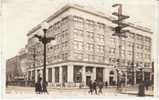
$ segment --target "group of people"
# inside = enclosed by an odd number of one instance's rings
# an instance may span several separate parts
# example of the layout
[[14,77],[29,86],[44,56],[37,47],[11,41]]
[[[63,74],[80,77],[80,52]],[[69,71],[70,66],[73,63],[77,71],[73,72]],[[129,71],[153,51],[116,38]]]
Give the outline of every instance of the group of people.
[[35,84],[35,91],[37,94],[46,93],[48,94],[47,87],[47,82],[42,82],[42,78],[39,78],[37,82]]
[[[88,86],[89,86],[89,90],[88,93],[93,94],[95,91],[95,95],[96,94],[102,94],[102,90],[105,84],[106,88],[108,84],[107,83],[106,81],[104,85],[104,82],[100,81],[98,83],[95,79],[94,81],[90,80]],[[97,92],[97,86],[99,88],[98,93]]]

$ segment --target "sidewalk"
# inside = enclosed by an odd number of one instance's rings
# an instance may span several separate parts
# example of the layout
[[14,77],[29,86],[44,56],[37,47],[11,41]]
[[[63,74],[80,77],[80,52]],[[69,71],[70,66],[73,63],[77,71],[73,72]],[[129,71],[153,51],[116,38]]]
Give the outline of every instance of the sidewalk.
[[[122,90],[121,94],[125,94],[134,95],[138,95],[138,86],[134,86],[136,87],[127,87]],[[153,96],[153,94],[154,94],[152,89],[149,88],[149,90],[145,90],[145,96]]]
[[[88,94],[89,88],[80,88],[82,89],[76,88],[62,88],[48,87],[48,90],[51,95],[53,94],[54,96],[55,94],[59,96],[62,95],[60,96],[65,95],[71,95],[86,96],[91,96]],[[138,93],[138,89],[133,87],[132,88],[128,87],[124,88],[123,89],[121,92],[117,91],[117,88],[115,87],[110,87],[106,88],[103,88],[103,94],[99,96],[137,96]],[[9,94],[35,94],[35,92],[33,91],[35,91],[34,87],[22,87],[14,86],[10,86],[6,89],[6,93]],[[145,95],[146,94],[145,96],[150,96],[152,97],[153,95],[153,91],[145,91]]]
[[[131,91],[125,91],[121,92],[121,94],[125,94],[134,95],[138,95],[138,91],[133,91],[129,90]],[[145,96],[153,96],[154,92],[153,94],[153,91],[145,91]]]

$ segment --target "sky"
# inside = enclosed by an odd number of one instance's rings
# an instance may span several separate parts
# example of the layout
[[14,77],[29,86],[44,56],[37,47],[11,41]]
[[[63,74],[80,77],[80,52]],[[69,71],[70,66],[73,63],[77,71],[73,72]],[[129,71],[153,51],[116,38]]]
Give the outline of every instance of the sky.
[[51,15],[56,11],[66,4],[69,3],[78,4],[86,6],[97,10],[106,13],[110,14],[113,12],[112,5],[115,3],[119,3],[119,2],[123,4],[123,10],[125,14],[130,16],[129,21],[139,25],[142,25],[148,27],[153,31],[154,29],[154,23],[156,19],[154,10],[155,8],[155,4],[154,0],[3,0],[2,5],[2,9],[0,9],[1,13],[1,17],[0,22],[2,22],[0,26],[2,28],[1,31],[1,40],[2,40],[0,44],[3,49],[6,60],[7,59],[14,56],[18,54],[18,51],[22,48],[24,48],[27,43],[27,37],[26,35],[28,31]]

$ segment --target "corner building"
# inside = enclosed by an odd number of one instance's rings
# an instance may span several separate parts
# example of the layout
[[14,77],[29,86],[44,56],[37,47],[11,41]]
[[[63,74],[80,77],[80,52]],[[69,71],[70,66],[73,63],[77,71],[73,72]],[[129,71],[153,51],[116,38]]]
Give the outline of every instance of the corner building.
[[[48,18],[46,21],[51,25],[47,32],[47,36],[51,37],[55,37],[56,43],[55,45],[50,44],[52,43],[47,44],[47,62],[46,79],[51,86],[79,86],[80,83],[82,83],[86,86],[89,80],[97,80],[107,81],[110,86],[117,80],[117,74],[114,66],[116,66],[119,53],[119,42],[118,37],[112,36],[113,32],[112,29],[113,25],[111,21],[113,18],[101,12],[94,11],[85,7],[77,5],[66,5]],[[131,31],[125,34],[129,37],[124,39],[120,41],[122,45],[121,56],[120,58],[121,64],[120,70],[121,69],[125,76],[125,84],[128,84],[131,80],[128,74],[128,68],[130,68],[134,56],[135,67],[134,78],[136,84],[139,79],[136,78],[137,74],[137,66],[144,66],[144,77],[147,79],[152,80],[151,75],[152,74],[151,69],[151,49],[152,43],[151,36],[152,38],[152,33],[149,29],[129,23],[130,27],[127,28]],[[32,54],[33,50],[32,48],[36,48],[36,56],[35,61],[31,60],[34,58],[31,56],[29,56],[28,61],[29,61],[28,66],[29,64],[28,73],[28,78],[36,76],[34,80],[37,80],[37,76],[42,74],[43,66],[43,45],[35,39],[33,37],[34,34],[43,34],[41,29],[40,24],[35,27],[27,34],[28,38],[28,42],[27,47],[30,54]]]

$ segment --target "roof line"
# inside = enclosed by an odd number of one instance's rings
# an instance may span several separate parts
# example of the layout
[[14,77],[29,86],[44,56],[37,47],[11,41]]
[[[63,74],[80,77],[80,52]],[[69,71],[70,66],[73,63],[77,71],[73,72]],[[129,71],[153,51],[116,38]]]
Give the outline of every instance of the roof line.
[[[94,12],[96,11],[91,11],[87,9],[82,6],[75,4],[68,4],[66,5],[60,9],[55,12],[55,13],[50,16],[45,20],[43,21],[49,22],[53,19],[55,18],[62,13],[67,10],[71,8],[72,8],[85,12],[92,14],[96,16],[99,16],[106,19],[110,21],[114,20],[115,18],[111,16],[107,16],[107,15],[103,13],[101,15],[101,12],[96,12],[98,11]],[[128,26],[145,32],[152,33],[154,32],[149,31],[151,30],[145,27],[139,26],[138,26],[130,22],[126,22],[130,25]],[[40,24],[38,24],[38,25],[31,29],[27,34],[27,36],[31,35],[31,34],[40,28],[41,28]]]

